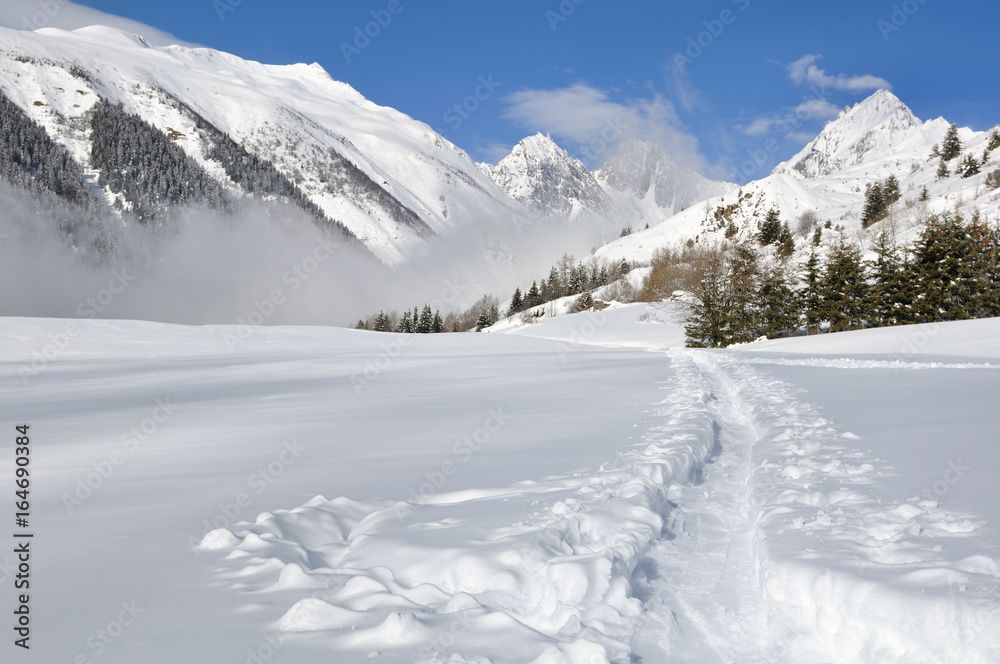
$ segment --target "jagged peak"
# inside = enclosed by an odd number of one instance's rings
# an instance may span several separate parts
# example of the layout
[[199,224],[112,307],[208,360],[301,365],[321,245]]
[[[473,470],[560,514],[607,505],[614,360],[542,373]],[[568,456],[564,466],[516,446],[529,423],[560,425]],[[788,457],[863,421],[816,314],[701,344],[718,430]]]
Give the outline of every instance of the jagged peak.
[[815,139],[793,158],[777,167],[774,172],[797,173],[806,177],[825,175],[872,158],[889,154],[914,130],[921,126],[921,122],[897,96],[888,90],[880,89],[865,99],[843,110],[837,118],[829,122]]

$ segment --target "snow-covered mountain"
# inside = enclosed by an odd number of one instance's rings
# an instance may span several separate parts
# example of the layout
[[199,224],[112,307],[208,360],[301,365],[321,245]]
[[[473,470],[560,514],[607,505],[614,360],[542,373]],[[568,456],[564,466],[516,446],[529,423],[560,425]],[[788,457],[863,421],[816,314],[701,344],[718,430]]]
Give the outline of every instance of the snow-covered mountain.
[[584,164],[571,156],[548,136],[540,133],[524,139],[513,148],[512,152],[495,166],[481,165],[494,182],[512,198],[543,215],[573,218],[584,212],[590,212],[600,215],[610,215],[613,210],[613,203]]
[[609,159],[596,175],[598,181],[619,206],[632,211],[638,219],[653,223],[671,216],[697,202],[736,190],[737,186],[731,183],[710,180],[690,169],[679,166],[662,147],[654,143],[632,140],[623,144],[615,155]]
[[319,65],[269,66],[207,48],[153,47],[141,36],[106,27],[95,26],[72,31],[49,29],[28,32],[0,29],[0,90],[63,145],[96,182],[98,174],[91,164],[92,131],[87,114],[104,99],[160,129],[226,190],[238,196],[247,192],[228,175],[213,149],[221,137],[236,143],[253,157],[268,161],[330,219],[341,223],[383,262],[396,265],[422,251],[427,239],[486,217],[504,219],[523,217],[526,211],[495,185],[464,152],[423,124],[397,111],[371,103],[347,84],[333,80]]
[[[656,248],[692,239],[749,238],[757,233],[758,225],[770,209],[777,209],[794,234],[798,252],[808,251],[808,233],[829,222],[832,229],[823,230],[823,244],[833,241],[837,227],[864,243],[886,228],[904,242],[916,233],[921,223],[931,214],[956,211],[968,217],[978,213],[989,220],[1000,216],[1000,191],[985,185],[986,176],[1000,166],[1000,150],[986,151],[993,129],[980,132],[960,127],[959,133],[964,149],[961,157],[948,162],[949,177],[937,178],[939,160],[931,155],[933,146],[941,142],[950,125],[942,118],[922,122],[891,92],[880,91],[843,112],[797,155],[777,166],[769,176],[693,206],[657,225],[599,248],[597,254],[613,259],[648,260]],[[892,174],[900,183],[902,199],[891,207],[889,217],[865,229],[861,223],[866,185],[887,179]],[[955,172],[961,159],[970,155],[981,161],[985,152],[989,155],[979,174],[966,178]],[[927,198],[920,201],[925,187]]]
[[[728,191],[730,185],[711,182],[674,164],[661,147],[631,142],[596,175],[542,134],[527,138],[496,166],[477,166],[467,154],[425,125],[395,110],[372,103],[347,84],[333,80],[319,65],[267,66],[212,49],[153,45],[141,36],[110,27],[94,26],[71,31],[48,28],[29,33],[0,28],[0,91],[75,159],[97,201],[135,212],[135,204],[107,183],[108,164],[94,163],[93,146],[102,140],[93,124],[94,111],[106,103],[151,125],[196,164],[198,181],[213,180],[213,196],[270,198],[277,189],[313,216],[339,225],[386,265],[399,265],[426,254],[436,238],[460,234],[467,244],[474,237],[479,253],[503,255],[503,262],[517,261],[516,240],[503,234],[544,217],[556,221],[590,220],[589,238],[582,238],[579,228],[567,231],[575,242],[592,243],[627,224],[654,223],[699,200]],[[233,161],[255,164],[255,180],[234,174]],[[258,187],[262,179],[273,184],[269,190]]]
[[807,177],[822,176],[902,151],[909,147],[923,148],[929,139],[933,142],[939,140],[949,125],[943,118],[922,124],[904,103],[889,91],[880,90],[861,103],[843,110],[836,120],[829,124],[820,135],[778,170],[779,172],[796,171]]

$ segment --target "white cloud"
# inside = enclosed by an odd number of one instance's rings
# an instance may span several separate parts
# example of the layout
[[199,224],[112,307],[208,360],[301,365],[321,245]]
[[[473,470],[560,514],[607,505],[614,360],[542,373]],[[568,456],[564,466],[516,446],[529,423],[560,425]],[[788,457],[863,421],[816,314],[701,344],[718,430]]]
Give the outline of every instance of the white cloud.
[[179,39],[168,33],[137,21],[117,16],[64,0],[1,0],[0,5],[0,26],[20,30],[35,30],[48,27],[66,30],[72,30],[93,25],[101,25],[113,27],[144,36],[149,43],[158,46],[177,44],[188,46],[197,46]]
[[887,80],[872,75],[848,76],[841,74],[832,77],[814,64],[823,56],[819,55],[806,55],[787,66],[788,77],[797,85],[808,85],[822,93],[830,90],[856,92],[882,89],[891,90],[892,86]]
[[661,144],[679,163],[699,170],[704,167],[704,159],[699,153],[697,140],[679,128],[680,123],[674,106],[659,95],[620,102],[612,100],[606,92],[583,83],[578,83],[569,87],[552,90],[522,90],[507,96],[504,117],[513,120],[531,132],[549,133],[558,141],[570,141],[590,168],[599,166],[614,153],[617,146],[631,138]]
[[[826,122],[835,118],[841,112],[839,107],[823,99],[809,99],[794,107],[786,109],[782,113],[758,117],[750,124],[742,129],[746,135],[756,136],[768,133],[776,129],[780,131],[789,131],[800,128],[804,122],[809,121]],[[802,135],[800,134],[791,134],[789,138]]]

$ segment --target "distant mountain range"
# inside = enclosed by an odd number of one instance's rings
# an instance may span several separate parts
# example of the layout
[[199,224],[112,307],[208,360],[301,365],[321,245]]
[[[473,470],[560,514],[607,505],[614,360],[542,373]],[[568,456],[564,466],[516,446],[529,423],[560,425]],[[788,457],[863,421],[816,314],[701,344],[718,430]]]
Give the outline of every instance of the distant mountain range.
[[[95,201],[119,214],[132,213],[147,220],[171,205],[203,202],[223,208],[245,198],[288,201],[391,266],[431,252],[435,238],[465,231],[478,232],[484,219],[503,220],[499,227],[516,228],[544,217],[547,223],[588,221],[591,246],[615,236],[624,225],[660,222],[685,206],[733,188],[679,168],[659,146],[630,142],[596,174],[544,136],[528,137],[496,166],[477,166],[468,155],[418,120],[371,102],[345,83],[335,81],[318,65],[269,66],[210,49],[151,45],[142,36],[96,25],[70,32],[54,29],[25,32],[0,29],[0,91],[17,108],[45,130],[63,161],[82,177]],[[511,254],[505,237],[489,237],[480,241],[503,254]]]

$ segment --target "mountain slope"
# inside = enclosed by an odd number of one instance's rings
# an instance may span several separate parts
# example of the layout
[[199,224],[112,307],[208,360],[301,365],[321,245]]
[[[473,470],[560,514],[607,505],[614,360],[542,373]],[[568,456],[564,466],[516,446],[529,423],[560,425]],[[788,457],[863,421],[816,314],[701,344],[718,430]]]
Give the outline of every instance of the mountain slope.
[[90,171],[90,136],[87,115],[102,98],[140,117],[164,132],[223,186],[236,194],[242,190],[211,152],[219,137],[224,135],[256,157],[268,161],[328,217],[343,224],[385,263],[397,264],[423,251],[427,238],[487,216],[504,219],[523,216],[524,211],[475,167],[469,156],[424,125],[392,109],[381,107],[365,99],[347,84],[334,81],[317,65],[268,66],[210,49],[150,46],[142,37],[98,25],[70,32],[53,29],[25,32],[5,30],[0,31],[0,89],[65,147]]
[[[922,122],[893,94],[882,91],[844,111],[795,157],[777,166],[771,175],[690,208],[649,229],[615,241],[597,250],[598,255],[614,259],[649,260],[656,248],[696,238],[709,240],[752,239],[768,210],[776,209],[794,233],[799,254],[806,252],[815,227],[830,223],[822,232],[824,246],[835,239],[837,228],[865,244],[881,230],[891,231],[902,244],[915,234],[921,223],[931,214],[956,211],[968,217],[978,215],[991,220],[1000,216],[1000,192],[985,185],[987,174],[1000,166],[1000,151],[991,151],[979,174],[965,179],[955,173],[959,158],[949,163],[950,176],[941,180],[937,176],[938,159],[932,157],[932,146],[940,143],[950,124],[942,118]],[[892,174],[900,183],[902,200],[891,207],[889,217],[863,230],[861,220],[867,184],[884,180]],[[992,131],[977,132],[967,128],[958,130],[964,145],[963,157],[970,154],[980,160],[987,148]],[[928,199],[919,200],[925,187]]]

